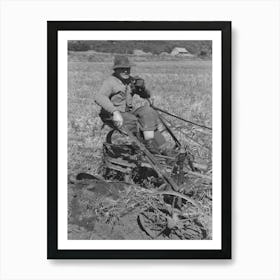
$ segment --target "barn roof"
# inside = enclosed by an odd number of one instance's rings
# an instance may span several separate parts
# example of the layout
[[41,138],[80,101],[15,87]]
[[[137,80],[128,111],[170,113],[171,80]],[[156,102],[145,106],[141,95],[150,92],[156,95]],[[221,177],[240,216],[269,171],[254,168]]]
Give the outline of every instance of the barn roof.
[[175,50],[179,52],[189,52],[184,48],[180,47],[176,47],[172,50],[174,51]]

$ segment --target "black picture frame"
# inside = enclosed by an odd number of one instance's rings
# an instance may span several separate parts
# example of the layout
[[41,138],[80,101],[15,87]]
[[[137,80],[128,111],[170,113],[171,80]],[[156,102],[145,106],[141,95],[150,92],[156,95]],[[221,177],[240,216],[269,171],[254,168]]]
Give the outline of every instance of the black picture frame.
[[[48,95],[47,104],[48,122],[47,127],[48,157],[47,170],[48,174],[47,207],[47,258],[50,259],[231,259],[231,21],[213,21],[166,22],[146,21],[140,22],[132,21],[128,22],[98,21],[47,21],[47,89]],[[222,153],[221,164],[222,162],[221,179],[222,184],[221,227],[221,250],[215,250],[210,249],[188,250],[79,250],[73,249],[65,250],[58,249],[58,32],[67,30],[97,30],[102,31],[111,30],[141,30],[145,31],[156,30],[166,31],[187,30],[216,30],[221,31],[222,69],[221,79],[222,83],[221,110],[222,121],[221,119],[222,132],[221,141],[222,145],[221,149]]]

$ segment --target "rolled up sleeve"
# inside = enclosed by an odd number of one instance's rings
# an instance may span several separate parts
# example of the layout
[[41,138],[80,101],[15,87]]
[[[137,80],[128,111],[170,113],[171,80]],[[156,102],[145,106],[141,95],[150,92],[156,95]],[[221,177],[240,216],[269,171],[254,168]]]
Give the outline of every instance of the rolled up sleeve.
[[146,99],[151,97],[151,92],[147,89],[143,89],[145,90],[139,90],[134,93],[138,95],[141,96],[139,97]]
[[110,97],[111,93],[112,93],[113,87],[112,83],[108,80],[102,84],[102,85],[100,89],[96,94],[94,98],[95,102],[104,109],[109,112],[112,113],[117,110],[116,108],[111,101],[109,97]]

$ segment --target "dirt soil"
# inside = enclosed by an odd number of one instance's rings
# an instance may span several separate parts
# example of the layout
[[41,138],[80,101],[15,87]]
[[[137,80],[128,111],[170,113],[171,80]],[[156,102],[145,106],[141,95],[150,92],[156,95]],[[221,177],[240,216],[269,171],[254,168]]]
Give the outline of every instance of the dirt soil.
[[[132,191],[132,186],[121,182],[117,182],[107,183],[90,180],[83,182],[69,184],[69,211],[68,218],[69,222],[68,231],[68,239],[109,239],[113,240],[128,239],[134,240],[139,239],[151,239],[146,233],[141,230],[137,222],[138,208],[130,209],[125,213],[116,213],[118,209],[113,209],[124,200],[128,193]],[[124,204],[124,206],[122,210],[126,209]]]
[[[121,239],[132,240],[159,239],[188,239],[188,235],[184,238],[174,234],[161,234],[159,237],[149,236],[139,221],[139,214],[147,202],[149,194],[149,190],[142,188],[137,185],[133,185],[122,182],[105,182],[97,180],[85,180],[77,181],[69,182],[68,203],[69,201],[68,222],[68,239],[73,240],[98,240],[102,239],[115,240],[123,240]],[[204,225],[207,231],[200,231],[201,236],[197,239],[211,239],[211,220],[209,215],[206,220],[204,218]],[[155,225],[159,221],[154,221]],[[170,220],[171,224],[174,221]]]

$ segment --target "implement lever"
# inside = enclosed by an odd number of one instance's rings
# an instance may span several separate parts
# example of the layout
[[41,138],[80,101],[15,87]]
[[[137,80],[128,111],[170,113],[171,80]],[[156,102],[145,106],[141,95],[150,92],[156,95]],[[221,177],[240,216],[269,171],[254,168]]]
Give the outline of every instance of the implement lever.
[[212,131],[212,128],[192,122],[183,118],[170,113],[160,108],[154,106],[150,100],[149,99],[149,103],[150,105],[153,109],[166,114],[173,117],[183,121],[189,123],[193,125],[199,126],[199,127],[207,129]]
[[123,126],[120,130],[120,131],[129,136],[131,140],[133,140],[137,144],[141,151],[145,154],[148,161],[161,178],[169,185],[170,185],[173,190],[177,192],[178,190],[179,192],[179,187],[176,183],[164,170],[164,169],[158,162],[155,158],[147,149],[144,144],[143,144],[127,129]]

